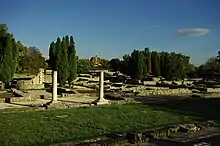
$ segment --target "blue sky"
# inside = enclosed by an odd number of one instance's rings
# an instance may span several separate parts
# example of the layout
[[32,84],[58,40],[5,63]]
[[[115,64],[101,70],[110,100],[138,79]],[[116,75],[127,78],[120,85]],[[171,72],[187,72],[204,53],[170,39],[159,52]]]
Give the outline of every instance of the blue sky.
[[48,45],[57,38],[68,34],[74,36],[77,52],[80,57],[90,57],[98,54],[102,57],[110,58],[117,57],[121,57],[126,53],[132,52],[134,48],[141,49],[148,47],[152,50],[161,51],[174,51],[189,55],[193,63],[198,65],[204,62],[210,57],[214,56],[220,48],[220,1],[218,0],[0,0],[0,23],[6,23],[11,33],[13,33],[16,39],[21,41],[25,45],[38,47],[46,57],[48,54]]

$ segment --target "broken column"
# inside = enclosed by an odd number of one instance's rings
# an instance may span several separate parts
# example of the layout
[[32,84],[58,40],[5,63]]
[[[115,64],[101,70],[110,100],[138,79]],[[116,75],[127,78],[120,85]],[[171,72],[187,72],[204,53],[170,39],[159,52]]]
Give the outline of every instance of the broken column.
[[53,71],[52,82],[52,103],[58,102],[57,101],[57,71]]

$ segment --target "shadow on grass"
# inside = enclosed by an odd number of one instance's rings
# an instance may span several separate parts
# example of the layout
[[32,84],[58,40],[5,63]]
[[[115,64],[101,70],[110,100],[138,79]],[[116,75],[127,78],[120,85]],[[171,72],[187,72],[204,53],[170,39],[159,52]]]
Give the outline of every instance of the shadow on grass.
[[158,97],[149,97],[151,98],[146,97],[142,97],[136,98],[136,100],[150,106],[154,109],[156,110],[160,110],[172,112],[179,114],[192,116],[197,117],[202,120],[215,120],[218,122],[220,122],[220,113],[219,115],[220,109],[220,98],[197,98],[187,97],[169,96],[163,96]]
[[218,135],[210,137],[206,138],[198,139],[192,141],[186,142],[168,141],[170,140],[156,140],[156,139],[151,141],[151,143],[153,143],[160,146],[191,146],[196,144],[201,143],[203,142],[208,143],[212,146],[218,146],[220,143],[220,136]]

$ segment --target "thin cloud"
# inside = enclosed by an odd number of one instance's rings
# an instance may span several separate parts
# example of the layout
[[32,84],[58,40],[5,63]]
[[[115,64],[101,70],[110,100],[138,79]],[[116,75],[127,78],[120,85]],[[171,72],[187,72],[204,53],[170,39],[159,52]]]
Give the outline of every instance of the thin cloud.
[[210,31],[210,29],[202,28],[185,28],[187,29],[182,29],[178,30],[178,34],[182,36],[203,36],[209,33]]
[[146,29],[152,28],[156,28],[160,26],[156,24],[157,25],[150,25],[143,27]]

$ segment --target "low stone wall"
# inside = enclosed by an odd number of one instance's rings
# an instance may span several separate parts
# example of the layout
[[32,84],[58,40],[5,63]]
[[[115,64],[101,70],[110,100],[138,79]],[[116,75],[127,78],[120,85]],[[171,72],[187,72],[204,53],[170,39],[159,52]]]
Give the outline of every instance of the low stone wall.
[[17,88],[21,90],[30,89],[40,89],[44,88],[44,84],[34,84],[33,85],[32,80],[19,80],[21,81],[17,81]]
[[143,81],[143,84],[146,85],[150,85],[154,86],[158,83],[155,81]]
[[207,88],[207,92],[216,92],[214,93],[219,92],[220,92],[220,88]]
[[179,88],[181,89],[171,89],[163,90],[165,89],[161,90],[144,90],[140,92],[139,92],[137,96],[141,96],[154,95],[165,95],[180,94],[187,94],[192,93],[192,91],[188,89],[183,89]]
[[11,99],[10,97],[10,102],[31,102],[36,101],[36,98],[30,97],[12,97]]

